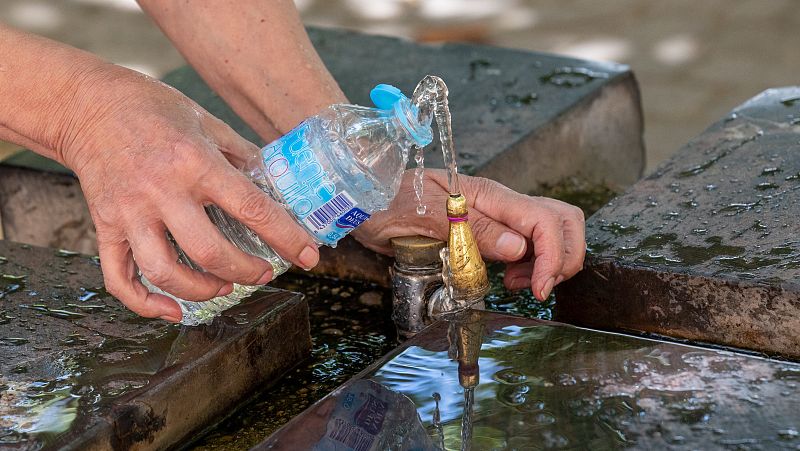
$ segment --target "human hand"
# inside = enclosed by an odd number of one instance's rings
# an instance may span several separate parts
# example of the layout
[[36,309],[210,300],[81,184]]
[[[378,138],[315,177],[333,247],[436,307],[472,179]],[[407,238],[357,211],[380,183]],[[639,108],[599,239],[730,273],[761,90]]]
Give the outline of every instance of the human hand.
[[[586,248],[583,212],[578,208],[557,200],[520,194],[492,180],[459,175],[460,185],[469,205],[469,221],[482,255],[488,259],[507,262],[504,283],[507,288],[514,290],[530,287],[539,300],[546,300],[554,286],[571,277],[582,269]],[[446,213],[447,187],[446,171],[425,169],[423,202],[427,207],[427,212],[423,217],[416,214],[417,204],[413,187],[413,171],[405,171],[398,194],[387,211],[378,212],[352,233],[366,247],[378,252],[392,255],[389,238],[411,235],[422,235],[447,241],[449,226]]]
[[[258,152],[257,147],[240,137],[230,128],[174,89],[148,77],[120,67],[108,65],[105,70],[94,73],[81,84],[89,87],[70,123],[61,125],[64,140],[60,159],[78,175],[96,228],[100,258],[107,290],[133,311],[143,316],[179,321],[182,314],[177,304],[166,296],[149,292],[139,280],[137,268],[156,286],[185,300],[203,300],[230,293],[233,282],[250,285],[264,284],[272,280],[272,267],[268,262],[242,252],[226,240],[207,217],[203,206],[213,203],[253,230],[280,255],[303,268],[313,267],[319,259],[316,245],[306,232],[292,220],[286,210],[261,191],[236,168]],[[167,239],[168,230],[186,254],[206,272],[199,272],[177,262],[178,256]]]

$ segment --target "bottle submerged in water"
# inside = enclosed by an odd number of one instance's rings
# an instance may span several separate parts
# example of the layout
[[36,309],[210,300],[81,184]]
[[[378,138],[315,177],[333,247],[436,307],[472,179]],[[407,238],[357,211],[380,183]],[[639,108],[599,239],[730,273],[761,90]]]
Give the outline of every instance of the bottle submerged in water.
[[[345,104],[336,104],[305,120],[289,133],[263,148],[245,168],[245,174],[264,191],[286,208],[300,225],[312,236],[317,244],[335,247],[337,242],[377,211],[387,209],[397,192],[412,146],[424,147],[432,141],[431,123],[419,123],[417,107],[395,87],[379,84],[370,93],[376,108]],[[243,251],[267,261],[273,266],[273,278],[287,271],[291,264],[260,239],[255,233],[214,205],[206,208],[208,216],[226,238]],[[258,287],[235,284],[230,294],[202,302],[185,301],[161,290],[142,278],[150,291],[167,295],[178,302],[183,314],[181,323],[187,325],[208,324],[224,310],[238,304],[242,299],[256,291]],[[197,270],[202,271],[174,242],[181,263]]]

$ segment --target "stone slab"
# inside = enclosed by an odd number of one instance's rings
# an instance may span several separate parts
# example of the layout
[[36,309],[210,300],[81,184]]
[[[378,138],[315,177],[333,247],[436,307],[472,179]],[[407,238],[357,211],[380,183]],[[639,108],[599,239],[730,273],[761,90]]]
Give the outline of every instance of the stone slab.
[[[381,449],[387,438],[398,449],[470,449],[461,443],[462,431],[471,430],[471,449],[658,449],[790,449],[796,445],[799,416],[794,402],[800,365],[724,351],[579,328],[563,324],[483,312],[468,326],[471,331],[482,331],[477,365],[459,365],[452,348],[465,349],[462,332],[455,333],[446,322],[435,323],[302,413],[253,450],[311,449],[316,443],[361,443],[364,449]],[[474,387],[471,428],[464,426],[465,383]]]
[[800,225],[796,218],[800,215],[800,87],[769,89],[743,104],[681,149],[675,156],[586,221],[590,253],[583,272],[557,289],[556,318],[561,321],[611,330],[635,330],[738,347],[798,359],[800,353]]
[[299,294],[273,289],[266,290],[221,316],[209,327],[183,327],[137,317],[104,291],[97,259],[65,252],[0,241],[0,449],[163,449],[186,441],[217,421],[247,397],[269,385],[311,352],[307,304]]

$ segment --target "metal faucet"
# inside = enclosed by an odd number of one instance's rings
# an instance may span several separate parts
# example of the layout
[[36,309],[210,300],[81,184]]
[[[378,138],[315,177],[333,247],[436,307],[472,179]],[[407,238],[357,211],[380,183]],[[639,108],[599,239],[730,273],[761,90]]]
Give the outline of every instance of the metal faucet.
[[[442,257],[441,253],[446,244],[442,241],[420,236],[399,237],[391,240],[395,255],[395,263],[390,269],[393,288],[393,319],[402,338],[409,338],[441,316],[471,308],[482,308],[483,299],[489,288],[487,272],[468,222],[467,202],[462,194],[448,196],[447,213],[450,224],[447,247],[449,251]],[[447,271],[448,287],[444,284],[443,271]],[[447,270],[443,269],[443,257],[447,263]]]
[[[395,255],[395,263],[390,269],[393,292],[393,309],[392,318],[397,326],[399,336],[406,339],[413,336],[433,321],[428,310],[429,301],[435,293],[443,291],[442,266],[440,251],[447,245],[442,241],[422,236],[408,236],[390,239]],[[440,292],[437,297],[441,296]]]

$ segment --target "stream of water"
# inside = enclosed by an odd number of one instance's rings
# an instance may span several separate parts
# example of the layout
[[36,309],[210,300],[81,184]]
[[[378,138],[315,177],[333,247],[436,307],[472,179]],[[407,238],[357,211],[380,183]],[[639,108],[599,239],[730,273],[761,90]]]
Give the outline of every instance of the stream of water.
[[[437,76],[427,75],[417,84],[412,97],[412,102],[419,110],[419,122],[425,124],[435,120],[439,135],[440,145],[448,176],[448,190],[450,194],[460,194],[460,189],[456,159],[456,155],[453,141],[451,119],[448,97],[449,91],[444,81]],[[422,203],[424,168],[424,150],[417,147],[415,157],[417,165],[415,172],[414,186],[418,205],[417,214],[425,214],[426,208]]]

